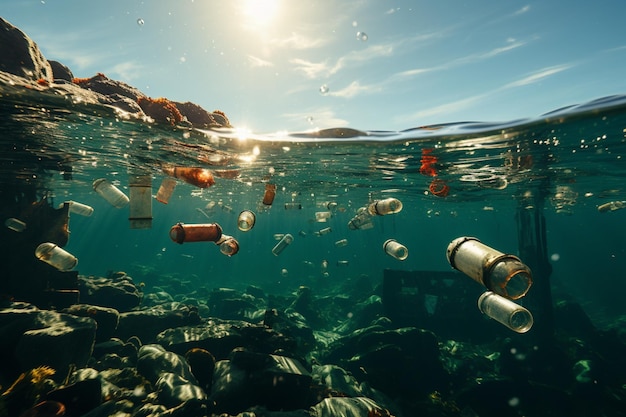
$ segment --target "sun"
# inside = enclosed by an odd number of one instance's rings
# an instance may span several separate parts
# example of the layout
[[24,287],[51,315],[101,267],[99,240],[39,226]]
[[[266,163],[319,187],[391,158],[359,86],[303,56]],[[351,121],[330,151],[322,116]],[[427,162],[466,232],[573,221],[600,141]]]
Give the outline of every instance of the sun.
[[244,0],[242,6],[242,11],[245,18],[245,25],[252,27],[260,27],[268,25],[274,21],[280,9],[280,0]]

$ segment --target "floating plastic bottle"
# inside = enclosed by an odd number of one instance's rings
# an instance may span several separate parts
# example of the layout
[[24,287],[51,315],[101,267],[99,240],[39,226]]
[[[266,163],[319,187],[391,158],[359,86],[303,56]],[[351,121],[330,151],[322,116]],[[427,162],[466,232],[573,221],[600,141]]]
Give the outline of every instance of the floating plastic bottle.
[[163,168],[163,172],[175,178],[181,179],[182,181],[200,188],[207,188],[215,184],[214,176],[210,170],[204,168],[192,167],[177,167],[167,167]]
[[325,259],[321,261],[320,270],[322,276],[327,277],[329,276],[328,268],[329,264],[327,260],[326,261]]
[[11,230],[15,231],[16,232],[23,232],[26,228],[27,227],[26,223],[18,219],[14,218],[9,218],[5,220],[5,226]]
[[256,216],[252,211],[248,210],[244,210],[239,214],[237,222],[239,230],[245,232],[250,231],[254,227],[255,223]]
[[62,208],[67,203],[69,207],[69,213],[71,213],[87,217],[91,216],[95,210],[91,206],[81,203],[75,201],[69,200],[59,205],[59,208]]
[[35,250],[35,256],[40,260],[47,263],[60,271],[69,271],[76,267],[78,260],[75,256],[53,243],[46,242],[39,245]]
[[528,291],[532,283],[532,272],[517,256],[505,254],[483,244],[478,239],[471,237],[461,237],[452,241],[448,246],[446,255],[451,266],[467,275],[474,280],[500,296],[514,300],[523,297]]
[[398,213],[402,210],[403,206],[400,200],[393,198],[387,198],[387,199],[376,201],[369,204],[367,209],[370,215],[386,215]]
[[327,202],[320,203],[320,207],[322,207],[327,209],[330,211],[335,211],[338,206],[338,204],[336,202],[332,201],[325,201]]
[[177,243],[181,244],[191,242],[199,242],[208,241],[217,242],[222,236],[222,229],[220,225],[216,223],[208,224],[187,224],[179,223],[171,227],[169,234],[172,240]]
[[338,260],[336,263],[337,266],[341,267],[345,267],[349,266],[349,261],[347,260]]
[[301,203],[293,202],[287,202],[289,203],[285,203],[285,209],[288,210],[298,210],[302,209],[302,207]]
[[106,179],[101,178],[93,181],[93,189],[101,196],[113,206],[117,208],[122,208],[126,206],[129,202],[129,197],[120,190]]
[[370,229],[374,227],[371,217],[366,207],[362,207],[357,210],[357,214],[348,222],[348,228],[352,230],[356,230],[360,229],[363,230]]
[[325,227],[327,228],[320,229],[319,232],[320,235],[325,235],[333,231],[331,227]]
[[315,214],[316,222],[326,222],[330,217],[331,219],[332,213],[329,211],[325,211],[323,212],[316,212]]
[[168,204],[169,200],[174,192],[176,185],[176,180],[169,178],[164,178],[161,183],[156,195],[156,200],[164,204]]
[[238,241],[231,236],[227,235],[222,235],[220,239],[215,242],[219,247],[221,253],[229,257],[235,255],[239,250],[239,245]]
[[348,240],[344,238],[345,239],[341,239],[335,242],[335,246],[338,247],[343,247],[348,245]]
[[383,243],[383,250],[389,255],[396,259],[403,261],[403,260],[407,259],[408,255],[408,249],[403,245],[399,243],[393,239],[389,239]]
[[274,184],[267,183],[265,186],[265,192],[262,201],[263,205],[271,206],[273,203],[276,193],[276,185]]
[[498,295],[491,291],[487,291],[480,296],[478,300],[478,307],[482,313],[504,325],[510,329],[518,333],[526,333],[532,326],[534,321],[531,313],[525,308],[504,297]]
[[293,241],[293,236],[289,233],[284,235],[282,239],[273,247],[272,252],[275,256],[277,256],[281,254],[287,246],[289,246]]
[[597,209],[600,212],[604,212],[615,211],[621,209],[626,208],[626,201],[612,201],[598,206]]

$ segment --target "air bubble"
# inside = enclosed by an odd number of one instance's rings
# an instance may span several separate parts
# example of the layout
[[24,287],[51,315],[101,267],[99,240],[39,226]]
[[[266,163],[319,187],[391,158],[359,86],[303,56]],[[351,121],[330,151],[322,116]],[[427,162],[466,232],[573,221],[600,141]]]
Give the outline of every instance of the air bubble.
[[137,24],[140,26],[143,26],[145,22],[144,21],[142,18],[138,18],[137,20]]
[[328,93],[329,92],[329,88],[328,85],[324,84],[319,88],[320,93],[324,95]]
[[358,40],[362,41],[364,42],[368,40],[368,35],[364,32],[359,31],[356,35]]
[[306,119],[309,124],[313,124],[314,120],[315,119],[311,116],[308,116],[310,117],[306,117],[308,118]]

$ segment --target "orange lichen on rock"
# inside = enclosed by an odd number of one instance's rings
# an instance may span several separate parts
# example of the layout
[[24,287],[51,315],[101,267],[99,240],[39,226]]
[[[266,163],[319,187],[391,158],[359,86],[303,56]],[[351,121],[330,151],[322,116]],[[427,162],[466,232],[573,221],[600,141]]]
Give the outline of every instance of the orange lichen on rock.
[[98,72],[95,76],[83,78],[72,78],[72,83],[79,85],[85,84],[90,81],[96,78],[100,78],[109,79],[102,73]]
[[146,115],[154,119],[155,121],[168,123],[172,125],[179,123],[183,120],[183,116],[174,103],[164,97],[154,99],[149,97],[138,97],[137,102]]

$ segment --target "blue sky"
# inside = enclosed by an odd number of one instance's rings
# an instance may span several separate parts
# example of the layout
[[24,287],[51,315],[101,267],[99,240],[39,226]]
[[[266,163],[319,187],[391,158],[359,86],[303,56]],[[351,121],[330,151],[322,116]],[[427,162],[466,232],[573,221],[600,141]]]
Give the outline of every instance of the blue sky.
[[[99,72],[135,86],[150,96],[197,103],[208,110],[223,109],[235,126],[265,133],[345,126],[368,130],[399,130],[429,124],[471,120],[502,121],[537,116],[552,109],[626,91],[626,26],[623,21],[626,4],[616,0],[562,0],[540,1],[486,0],[373,1],[303,0],[144,0],[3,0],[0,4],[0,15],[32,37],[47,58],[68,64],[76,77],[87,77]],[[367,33],[367,40],[357,37],[357,32]],[[322,86],[329,87],[325,95],[319,91]]]

